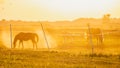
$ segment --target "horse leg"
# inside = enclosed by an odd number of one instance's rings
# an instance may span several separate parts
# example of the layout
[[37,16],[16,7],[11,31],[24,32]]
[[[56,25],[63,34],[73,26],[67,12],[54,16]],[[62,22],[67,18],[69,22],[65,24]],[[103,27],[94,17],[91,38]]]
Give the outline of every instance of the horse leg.
[[35,42],[33,43],[34,45],[33,44],[34,48],[38,49],[37,48],[37,43]]
[[35,42],[36,50],[37,48],[37,42]]
[[100,35],[99,40],[99,44],[102,45],[103,41],[103,39]]
[[99,37],[95,38],[97,39],[97,45],[99,45],[99,40],[100,42]]
[[21,41],[19,41],[19,45],[18,48],[20,48]]
[[100,38],[98,36],[97,41],[97,45],[101,44],[100,43]]
[[35,49],[36,48],[37,50],[37,42],[35,40],[31,40],[33,44],[33,49]]
[[33,47],[34,50],[34,43],[32,39]]
[[22,42],[22,49],[24,49],[23,40]]
[[22,50],[24,48],[23,43],[23,41],[19,41],[19,49],[21,44],[22,44]]
[[102,46],[103,44],[103,38],[101,36],[101,40],[100,41]]

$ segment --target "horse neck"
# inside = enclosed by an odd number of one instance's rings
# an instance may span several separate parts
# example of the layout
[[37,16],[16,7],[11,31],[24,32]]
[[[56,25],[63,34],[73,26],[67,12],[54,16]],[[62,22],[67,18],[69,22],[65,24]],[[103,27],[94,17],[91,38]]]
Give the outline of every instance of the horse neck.
[[15,47],[16,45],[16,43],[18,39],[16,36],[14,39],[13,45],[14,44]]

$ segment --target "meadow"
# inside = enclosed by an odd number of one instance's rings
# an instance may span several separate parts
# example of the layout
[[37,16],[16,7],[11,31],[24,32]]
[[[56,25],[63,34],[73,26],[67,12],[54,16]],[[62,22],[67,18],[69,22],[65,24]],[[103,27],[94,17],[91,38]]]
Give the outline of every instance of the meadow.
[[[103,44],[99,45],[98,46],[95,39],[93,39],[93,48],[94,46],[93,53],[92,52],[92,47],[86,40],[84,36],[84,34],[88,28],[86,24],[88,23],[68,22],[56,23],[43,23],[42,21],[42,24],[44,28],[45,34],[47,38],[48,44],[50,48],[48,50],[47,46],[43,33],[43,31],[41,27],[41,22],[32,22],[12,21],[3,21],[5,22],[1,22],[0,29],[0,68],[119,68],[120,66],[120,37],[119,30],[120,32],[120,27],[119,23],[115,23],[103,24],[99,23],[99,22],[95,24],[96,23],[90,23],[92,28],[94,28],[98,27],[102,29],[104,34],[104,40]],[[33,32],[38,34],[39,36],[38,49],[32,49],[32,46],[31,41],[28,41],[24,42],[24,44],[25,48],[23,49],[16,47],[18,48],[12,49],[11,46],[11,40],[14,41],[14,37],[20,32]],[[12,26],[12,38],[10,35],[10,23]],[[19,44],[18,42],[17,45]]]
[[112,55],[96,54],[88,54],[84,55],[80,54],[73,54],[66,52],[61,51],[49,50],[49,51],[44,49],[42,50],[43,49],[37,50],[19,50],[5,49],[1,49],[0,52],[0,68],[17,68],[15,67],[20,68],[62,68],[60,67],[65,68],[102,68],[100,67],[105,68],[119,68],[120,66],[120,55]]

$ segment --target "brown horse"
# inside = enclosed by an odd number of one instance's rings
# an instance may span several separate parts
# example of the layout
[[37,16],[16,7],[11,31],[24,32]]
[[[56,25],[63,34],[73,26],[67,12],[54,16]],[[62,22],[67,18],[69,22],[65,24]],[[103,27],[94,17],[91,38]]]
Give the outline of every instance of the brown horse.
[[99,45],[103,43],[103,35],[101,29],[97,28],[91,28],[89,32],[88,30],[85,35],[85,37],[87,40],[87,41],[91,40],[96,39],[97,43],[97,45]]
[[33,49],[35,45],[37,50],[37,43],[39,39],[37,34],[35,33],[26,33],[20,32],[22,33],[17,34],[14,39],[13,46],[14,49],[16,47],[16,43],[19,39],[19,48],[21,43],[22,44],[22,48],[24,48],[23,43],[23,41],[26,41],[31,40],[33,44]]

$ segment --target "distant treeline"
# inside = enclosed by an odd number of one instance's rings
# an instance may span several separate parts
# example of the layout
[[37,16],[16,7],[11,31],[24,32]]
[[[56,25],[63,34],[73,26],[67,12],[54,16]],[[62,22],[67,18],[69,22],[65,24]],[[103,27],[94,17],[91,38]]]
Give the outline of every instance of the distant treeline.
[[106,24],[107,23],[120,23],[120,18],[110,18],[108,22],[108,19],[98,18],[79,18],[71,21],[67,20],[55,21],[39,21],[41,20],[37,21],[31,21],[17,20],[10,20],[2,19],[1,18],[0,23],[4,23],[7,22],[8,23],[13,22],[11,23],[16,22],[20,22],[18,23],[22,22],[21,23],[23,22],[26,23],[24,22],[29,23],[40,23],[38,22],[47,23],[69,23],[74,22],[75,23],[84,22],[84,23],[97,22],[104,23],[105,20],[107,20]]

